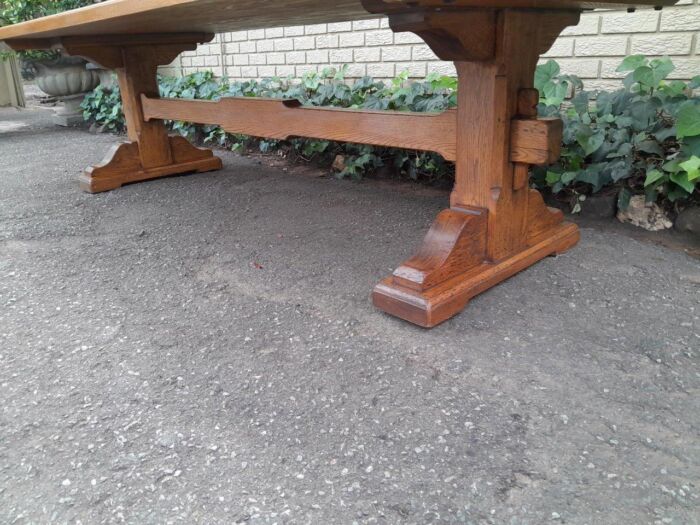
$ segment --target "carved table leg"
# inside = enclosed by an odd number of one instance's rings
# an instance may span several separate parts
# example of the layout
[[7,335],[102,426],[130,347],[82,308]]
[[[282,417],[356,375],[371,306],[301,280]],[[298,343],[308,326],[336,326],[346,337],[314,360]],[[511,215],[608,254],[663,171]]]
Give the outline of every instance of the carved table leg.
[[[450,208],[439,214],[417,255],[407,261],[388,278],[377,285],[373,293],[374,304],[384,311],[425,327],[435,326],[461,311],[471,298],[547,256],[565,251],[578,243],[579,233],[575,225],[563,222],[563,213],[546,207],[539,193],[527,186],[527,164],[551,162],[558,155],[561,127],[558,122],[536,120],[536,98],[532,100],[533,77],[539,54],[547,50],[563,28],[577,22],[579,13],[567,11],[540,12],[510,9],[455,11],[403,11],[387,1],[364,0],[366,7],[389,14],[391,27],[396,31],[412,31],[423,37],[440,58],[454,61],[459,76],[456,177]],[[514,134],[534,125],[543,131],[544,150],[515,148]]]
[[94,193],[116,189],[125,184],[178,174],[217,170],[222,168],[222,162],[210,150],[194,147],[185,138],[177,136],[169,137],[164,122],[160,120],[145,122],[141,100],[141,94],[158,98],[157,65],[169,63],[183,50],[196,48],[196,42],[210,40],[213,35],[141,35],[104,37],[98,42],[86,43],[76,38],[62,40],[60,46],[66,53],[85,57],[107,68],[116,70],[118,77],[129,142],[122,143],[114,146],[101,164],[88,168],[80,178],[80,185],[83,190]]

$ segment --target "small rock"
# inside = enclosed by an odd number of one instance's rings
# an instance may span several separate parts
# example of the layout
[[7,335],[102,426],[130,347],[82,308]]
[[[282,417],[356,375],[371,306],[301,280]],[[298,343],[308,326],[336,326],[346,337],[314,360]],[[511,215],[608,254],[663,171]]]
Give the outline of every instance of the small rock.
[[332,169],[335,171],[340,172],[344,170],[346,166],[345,165],[345,157],[342,155],[337,155],[334,160],[332,165]]
[[650,231],[658,231],[671,228],[673,223],[662,209],[655,203],[646,203],[645,196],[641,195],[631,197],[627,210],[618,211],[617,217],[620,222],[629,223]]

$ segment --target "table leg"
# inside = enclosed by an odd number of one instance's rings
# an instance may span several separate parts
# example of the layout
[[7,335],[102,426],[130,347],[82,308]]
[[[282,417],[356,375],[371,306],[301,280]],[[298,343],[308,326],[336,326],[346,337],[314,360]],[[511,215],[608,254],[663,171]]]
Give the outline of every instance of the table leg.
[[412,31],[421,36],[442,59],[454,61],[459,76],[456,178],[451,198],[451,207],[439,214],[417,254],[402,265],[388,278],[378,284],[373,293],[374,304],[384,311],[425,327],[435,326],[461,311],[471,298],[547,256],[564,252],[578,242],[579,232],[575,225],[563,222],[563,213],[546,207],[540,194],[523,183],[523,164],[511,161],[511,124],[521,113],[522,93],[532,87],[538,55],[547,50],[564,27],[576,23],[579,13],[566,11],[543,12],[503,9],[493,10],[398,12],[389,14],[391,27],[396,31]]
[[183,137],[169,136],[164,122],[160,120],[144,121],[141,94],[158,98],[157,70],[158,65],[171,62],[182,50],[196,48],[196,42],[168,43],[169,35],[161,36],[146,36],[153,41],[144,41],[144,37],[134,36],[130,42],[127,37],[119,37],[127,40],[111,43],[86,44],[69,39],[61,43],[63,48],[68,54],[83,56],[110,69],[115,69],[118,77],[129,141],[114,146],[100,165],[88,167],[80,179],[81,189],[94,193],[116,189],[125,184],[178,174],[217,170],[222,168],[222,162],[209,150],[193,146]]

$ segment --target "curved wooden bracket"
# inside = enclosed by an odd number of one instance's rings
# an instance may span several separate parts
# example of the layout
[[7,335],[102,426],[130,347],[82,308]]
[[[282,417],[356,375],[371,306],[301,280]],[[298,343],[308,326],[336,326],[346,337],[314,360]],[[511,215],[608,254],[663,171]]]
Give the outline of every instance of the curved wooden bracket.
[[411,289],[423,291],[462,273],[483,262],[485,257],[487,225],[485,209],[476,211],[448,209],[442,211],[434,222],[417,254],[393,272],[393,282]]
[[118,188],[125,184],[153,179],[172,175],[188,173],[198,173],[222,169],[222,161],[210,150],[193,146],[184,137],[173,136],[168,139],[173,161],[166,165],[147,168],[142,165],[139,144],[135,142],[128,142],[115,145],[100,164],[88,168],[80,178],[81,189],[91,193],[103,192]]
[[433,327],[443,322],[462,310],[470,299],[548,256],[560,254],[575,245],[579,239],[579,231],[577,225],[563,222],[563,212],[546,207],[539,192],[530,189],[527,194],[527,208],[528,226],[523,247],[517,252],[502,260],[494,261],[488,259],[485,248],[488,232],[487,210],[469,211],[454,209],[445,210],[439,214],[417,255],[410,259],[396,270],[392,276],[380,282],[375,288],[372,295],[375,306],[393,315],[423,327]]

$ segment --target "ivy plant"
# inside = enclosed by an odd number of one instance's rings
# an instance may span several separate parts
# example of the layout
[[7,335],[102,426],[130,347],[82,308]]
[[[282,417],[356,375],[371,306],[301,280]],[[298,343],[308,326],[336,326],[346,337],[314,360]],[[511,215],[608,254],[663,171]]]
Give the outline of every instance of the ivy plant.
[[535,180],[538,185],[548,187],[555,193],[566,193],[572,196],[575,208],[579,201],[578,196],[598,192],[606,188],[620,189],[619,205],[625,208],[632,194],[644,192],[648,201],[653,202],[662,198],[673,203],[696,195],[700,174],[697,167],[700,162],[700,98],[693,96],[693,90],[700,87],[700,76],[687,83],[667,80],[675,67],[668,57],[649,60],[640,54],[624,58],[617,71],[626,73],[622,89],[612,92],[587,92],[576,82],[571,82],[574,92],[570,104],[561,99],[563,88],[556,87],[570,80],[557,75],[558,71],[552,60],[538,67],[541,97],[539,111],[543,115],[560,114],[565,123],[561,161],[552,166],[535,170]]

